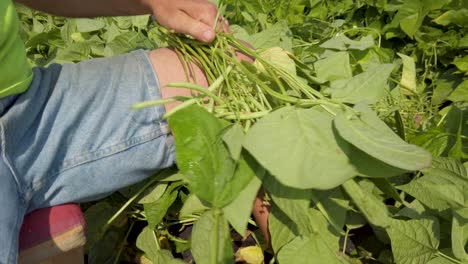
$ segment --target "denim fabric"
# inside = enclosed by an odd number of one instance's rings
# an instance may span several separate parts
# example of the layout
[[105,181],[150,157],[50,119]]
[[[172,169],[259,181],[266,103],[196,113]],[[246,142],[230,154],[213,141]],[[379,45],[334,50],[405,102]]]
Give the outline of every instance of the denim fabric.
[[144,179],[156,171],[174,164],[174,151],[173,140],[166,122],[161,120],[165,108],[159,106],[136,111],[129,108],[137,102],[161,98],[157,78],[153,70],[146,51],[139,50],[127,54],[111,58],[95,59],[76,64],[52,65],[47,68],[34,68],[34,81],[26,93],[5,98],[0,100],[0,136],[1,140],[0,181],[0,237],[0,263],[16,263],[17,255],[18,233],[24,214],[35,209],[70,202],[80,202],[98,199],[116,190]]

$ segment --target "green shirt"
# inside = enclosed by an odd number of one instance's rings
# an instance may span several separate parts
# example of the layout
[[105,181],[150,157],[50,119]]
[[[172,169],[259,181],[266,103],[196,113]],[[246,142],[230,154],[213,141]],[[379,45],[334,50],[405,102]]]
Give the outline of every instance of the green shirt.
[[12,0],[0,0],[0,98],[23,92],[28,88],[32,80],[33,73],[31,67],[27,61],[25,47],[19,35],[19,20]]

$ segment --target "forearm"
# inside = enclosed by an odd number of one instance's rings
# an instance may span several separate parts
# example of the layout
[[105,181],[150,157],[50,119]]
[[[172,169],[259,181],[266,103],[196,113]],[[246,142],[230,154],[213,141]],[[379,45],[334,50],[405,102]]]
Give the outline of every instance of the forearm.
[[149,0],[16,0],[16,1],[32,8],[38,10],[55,15],[70,17],[86,17],[109,16],[118,16],[135,15],[148,14],[152,13],[152,8],[150,7]]

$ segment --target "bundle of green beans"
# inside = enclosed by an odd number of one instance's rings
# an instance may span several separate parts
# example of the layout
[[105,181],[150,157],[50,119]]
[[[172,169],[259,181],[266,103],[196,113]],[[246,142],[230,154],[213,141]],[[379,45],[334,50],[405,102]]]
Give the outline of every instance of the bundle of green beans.
[[[257,119],[282,106],[291,105],[296,105],[300,107],[308,107],[319,105],[330,114],[335,115],[329,106],[339,107],[341,104],[328,98],[299,78],[281,67],[264,59],[259,52],[248,47],[241,41],[229,34],[219,33],[213,43],[207,44],[176,34],[161,28],[162,35],[167,43],[175,50],[184,66],[187,82],[183,83],[169,83],[166,87],[179,87],[193,90],[192,97],[180,97],[144,102],[135,105],[134,109],[169,103],[176,101],[184,101],[163,116],[167,118],[179,110],[193,104],[203,105],[210,112],[219,118],[235,122],[240,122],[246,131]],[[193,65],[200,67],[205,72],[209,85],[207,89],[189,81],[193,71]],[[237,53],[242,53],[252,58],[256,63],[242,61],[237,58]],[[292,55],[287,53],[300,70],[308,67]],[[314,80],[309,76],[305,75],[309,82]]]

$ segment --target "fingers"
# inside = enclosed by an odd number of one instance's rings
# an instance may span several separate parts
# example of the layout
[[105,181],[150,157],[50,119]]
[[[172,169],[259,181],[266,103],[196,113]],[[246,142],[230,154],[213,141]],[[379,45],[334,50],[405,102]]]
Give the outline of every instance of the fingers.
[[212,28],[215,23],[218,14],[218,10],[215,4],[209,2],[205,0],[188,0],[183,2],[185,3],[180,6],[180,10],[186,13],[190,17],[194,19],[203,23]]
[[217,6],[205,0],[177,0],[173,1],[165,0],[159,0],[153,11],[158,21],[161,25],[174,30],[179,33],[188,34],[201,41],[209,43],[214,40],[215,34],[214,25],[216,25],[216,31],[230,33],[229,25],[223,17],[218,17],[218,11]]
[[195,19],[191,17],[184,12],[178,11],[174,16],[174,21],[168,26],[177,32],[190,35],[199,40],[208,43],[214,40],[215,36],[215,32],[213,28],[209,25],[201,21]]
[[216,29],[217,27],[217,31],[227,33],[231,33],[231,32],[228,21],[222,16],[221,15],[218,19]]

